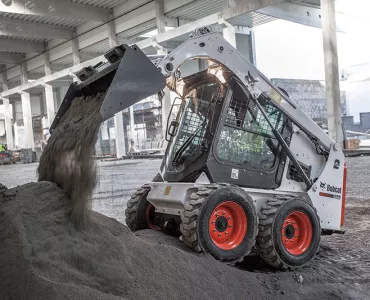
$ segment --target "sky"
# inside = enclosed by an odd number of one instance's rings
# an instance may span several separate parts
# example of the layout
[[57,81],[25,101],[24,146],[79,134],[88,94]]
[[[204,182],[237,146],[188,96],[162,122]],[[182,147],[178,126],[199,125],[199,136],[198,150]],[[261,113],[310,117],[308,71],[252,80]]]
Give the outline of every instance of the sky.
[[[282,20],[277,20],[254,28],[257,64],[257,68],[269,78],[309,79],[320,80],[325,80],[323,49],[323,39],[321,29],[306,26]],[[339,69],[346,69],[354,65],[369,64],[362,68],[360,73],[356,74],[356,78],[370,78],[370,0],[336,0],[337,22],[341,22],[342,26],[346,29],[346,33],[337,32],[338,57]],[[360,83],[341,83],[341,88],[348,91],[349,107],[349,112],[355,116],[355,122],[359,120],[358,113],[362,111],[370,111],[370,100],[368,96],[370,88],[370,81]],[[369,88],[365,88],[367,84]]]
[[[305,79],[324,79],[323,39],[321,29],[306,26],[282,20],[277,20],[254,28],[256,45],[257,59],[257,67],[268,76],[272,78],[275,77]],[[368,14],[370,11],[370,0],[336,0],[337,20],[341,22],[348,31],[345,33],[337,33],[338,52],[339,68],[345,68],[354,65],[364,63],[370,63],[370,41],[369,37],[370,25],[370,18]]]

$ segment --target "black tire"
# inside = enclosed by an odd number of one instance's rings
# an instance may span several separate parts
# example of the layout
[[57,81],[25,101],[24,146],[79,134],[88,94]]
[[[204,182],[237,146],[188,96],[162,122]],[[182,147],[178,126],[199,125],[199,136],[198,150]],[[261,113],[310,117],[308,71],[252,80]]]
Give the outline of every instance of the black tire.
[[[182,224],[180,226],[183,242],[197,252],[203,251],[210,254],[218,260],[231,264],[241,261],[245,256],[249,254],[252,248],[255,244],[258,220],[254,205],[252,200],[245,191],[240,188],[234,186],[223,184],[210,184],[199,188],[189,196],[190,198],[185,205],[184,213],[181,217]],[[210,218],[215,208],[221,204],[229,201],[234,202],[239,205],[246,215],[247,231],[241,242],[235,248],[228,250],[223,249],[217,246],[211,237],[209,227]]]
[[[146,215],[146,211],[148,207],[149,203],[146,198],[151,188],[150,185],[145,185],[140,188],[134,192],[127,204],[127,207],[125,211],[126,220],[126,224],[130,229],[131,231],[135,231],[143,229],[147,229],[151,227],[147,224]],[[159,172],[153,179],[152,182],[163,182],[163,178]]]
[[126,224],[130,229],[131,231],[135,231],[149,228],[148,224],[146,220],[146,211],[149,204],[146,198],[150,190],[150,185],[145,185],[140,188],[134,192],[127,204],[127,207],[125,211],[126,220]]
[[[317,252],[319,247],[321,234],[320,221],[315,209],[312,204],[302,198],[289,196],[276,196],[273,200],[268,200],[261,210],[259,222],[259,232],[257,238],[256,248],[262,258],[269,264],[277,268],[286,269],[293,269],[301,267],[307,264],[313,259]],[[283,234],[282,229],[288,227],[284,222],[289,215],[298,212],[304,213],[307,216],[312,229],[312,237],[310,242],[308,239],[308,243],[306,250],[299,250],[299,254],[293,254],[287,250],[283,243]],[[295,235],[295,231],[289,233]],[[287,236],[286,242],[290,241]]]

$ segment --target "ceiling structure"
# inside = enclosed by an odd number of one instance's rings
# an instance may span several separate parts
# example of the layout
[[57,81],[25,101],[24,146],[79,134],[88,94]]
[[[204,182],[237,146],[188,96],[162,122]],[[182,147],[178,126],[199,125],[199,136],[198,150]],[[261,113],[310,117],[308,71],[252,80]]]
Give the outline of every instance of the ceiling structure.
[[[80,63],[103,54],[109,49],[107,30],[107,22],[113,20],[115,24],[118,42],[121,43],[136,42],[157,34],[155,0],[0,0],[0,71],[6,71],[9,88],[20,85],[20,64],[26,62],[29,79],[33,80],[45,76],[43,53],[49,51],[52,73],[71,67],[74,63],[71,47],[71,39],[77,40]],[[224,0],[164,0],[165,21],[167,30],[205,17],[212,14],[222,11]],[[253,27],[272,21],[279,17],[279,12],[263,11],[257,11],[240,16],[229,21],[234,25]],[[320,1],[301,1],[291,1],[286,4],[308,9],[319,9]],[[178,36],[174,41],[173,46],[182,39]],[[0,93],[2,88],[0,83]]]

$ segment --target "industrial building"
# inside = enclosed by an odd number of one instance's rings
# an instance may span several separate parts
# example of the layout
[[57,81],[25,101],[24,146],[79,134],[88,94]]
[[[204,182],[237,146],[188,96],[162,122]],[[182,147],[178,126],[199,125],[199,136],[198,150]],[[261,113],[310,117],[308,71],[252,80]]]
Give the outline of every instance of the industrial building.
[[[1,71],[0,84],[0,126],[0,141],[7,144],[9,149],[31,148],[41,151],[49,136],[48,130],[71,82],[78,81],[75,73],[84,67],[94,65],[104,60],[103,54],[112,47],[124,43],[131,45],[135,43],[147,54],[161,54],[169,52],[183,42],[194,29],[203,26],[209,26],[222,33],[224,37],[255,64],[256,54],[253,29],[257,26],[273,21],[278,18],[310,26],[321,27],[320,1],[268,1],[262,5],[257,1],[252,1],[253,5],[244,5],[243,1],[163,0],[148,1],[114,0],[89,1],[79,0],[75,1],[61,0],[50,1],[40,0],[27,1],[19,0],[1,0],[0,5],[0,67]],[[129,152],[131,140],[136,150],[162,147],[164,139],[163,129],[174,95],[167,95],[160,103],[153,97],[145,101],[147,106],[139,104],[117,115],[102,126],[96,155],[111,154],[121,156]],[[122,149],[118,149],[120,138],[125,145]],[[342,31],[342,25],[338,22],[338,31]]]

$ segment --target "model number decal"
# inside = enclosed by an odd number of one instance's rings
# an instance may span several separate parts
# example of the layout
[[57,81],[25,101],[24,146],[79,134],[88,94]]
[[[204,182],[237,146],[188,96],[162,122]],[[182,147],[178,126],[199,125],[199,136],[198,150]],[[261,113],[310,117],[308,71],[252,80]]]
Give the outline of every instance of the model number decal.
[[340,199],[341,197],[342,196],[328,193],[321,192],[320,191],[319,196],[331,198],[336,199]]

